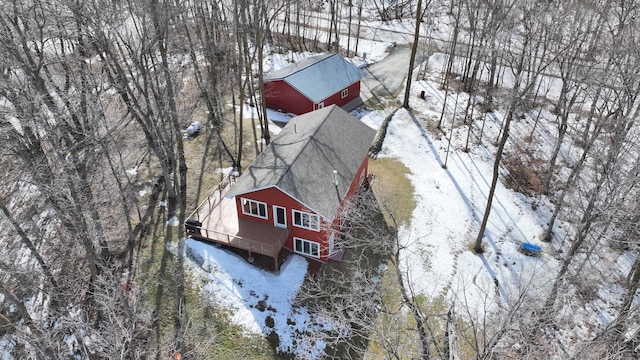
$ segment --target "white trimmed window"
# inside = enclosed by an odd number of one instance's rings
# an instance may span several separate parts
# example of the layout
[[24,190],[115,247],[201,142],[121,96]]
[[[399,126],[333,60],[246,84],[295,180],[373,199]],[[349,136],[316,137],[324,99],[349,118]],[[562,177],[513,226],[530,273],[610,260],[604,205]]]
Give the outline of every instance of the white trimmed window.
[[341,94],[341,98],[344,98],[348,96],[348,88],[343,90],[342,90]]
[[321,102],[317,104],[317,109],[325,108],[324,107],[324,102]]
[[329,241],[329,256],[330,256],[334,253],[335,237],[335,231],[333,231],[330,236]]
[[266,203],[261,202],[249,199],[241,198],[242,212],[244,214],[266,219],[268,218],[267,213],[267,208]]
[[300,238],[294,237],[294,251],[301,254],[306,255],[317,258],[320,258],[320,243],[314,242]]
[[293,224],[298,227],[309,229],[316,231],[319,231],[319,219],[318,215],[308,213],[295,210],[292,210],[293,220]]

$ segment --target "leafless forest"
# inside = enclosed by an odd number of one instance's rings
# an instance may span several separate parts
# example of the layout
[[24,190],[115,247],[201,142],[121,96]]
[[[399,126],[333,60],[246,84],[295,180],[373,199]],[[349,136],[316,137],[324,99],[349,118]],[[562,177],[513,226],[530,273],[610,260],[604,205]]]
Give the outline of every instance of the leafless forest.
[[[497,319],[459,324],[455,340],[449,328],[456,315],[448,309],[435,313],[404,286],[397,295],[406,312],[394,315],[382,296],[363,296],[352,286],[348,297],[326,303],[329,314],[350,325],[350,335],[305,334],[336,344],[336,357],[366,358],[367,341],[379,341],[385,358],[537,358],[636,358],[639,341],[637,289],[640,285],[640,256],[626,278],[611,278],[602,265],[610,251],[638,251],[640,166],[637,144],[640,101],[640,3],[626,0],[418,0],[394,1],[376,0],[326,1],[258,0],[248,1],[0,0],[0,165],[5,169],[0,184],[0,349],[0,359],[166,359],[176,351],[188,358],[254,358],[249,350],[225,352],[220,333],[193,310],[206,307],[194,300],[188,273],[183,270],[184,241],[181,227],[167,226],[167,222],[181,223],[216,178],[209,173],[216,167],[242,167],[270,141],[263,111],[248,130],[244,126],[241,103],[262,104],[263,59],[271,52],[303,51],[357,54],[363,13],[373,14],[371,21],[420,20],[415,23],[449,27],[450,37],[437,40],[422,32],[419,42],[448,55],[448,67],[441,77],[443,90],[468,93],[473,100],[466,104],[467,115],[499,109],[505,118],[497,143],[494,182],[500,180],[499,164],[508,174],[504,178],[513,189],[532,197],[548,197],[552,208],[546,238],[562,266],[538,302],[528,302],[529,290],[524,285],[521,296]],[[572,327],[571,308],[562,292],[571,287],[577,297],[593,297],[600,283],[619,282],[621,294],[614,320],[590,339],[565,350],[554,340],[553,332]],[[548,136],[553,152],[541,153],[537,143],[509,135],[511,124],[533,109],[545,109],[555,116],[557,129]],[[390,233],[375,230],[371,217],[362,220],[363,211],[351,221],[368,238],[385,237],[381,251],[392,257],[399,251]],[[196,119],[204,124],[202,147],[192,153],[185,151],[184,129]],[[544,82],[551,77],[562,82],[558,98],[546,97]],[[556,239],[553,229],[560,220],[571,227],[570,236]],[[374,308],[384,314],[388,327],[370,320]],[[409,328],[397,329],[395,315],[412,318]],[[311,284],[315,298],[331,297],[320,284]],[[518,151],[502,155],[507,143],[518,139]],[[327,26],[310,27],[312,17],[325,17]],[[365,279],[351,276],[343,282],[363,286]],[[482,250],[482,227],[475,248]],[[401,284],[411,277],[397,272]],[[175,243],[177,254],[166,250]],[[530,122],[531,134],[539,123]]]

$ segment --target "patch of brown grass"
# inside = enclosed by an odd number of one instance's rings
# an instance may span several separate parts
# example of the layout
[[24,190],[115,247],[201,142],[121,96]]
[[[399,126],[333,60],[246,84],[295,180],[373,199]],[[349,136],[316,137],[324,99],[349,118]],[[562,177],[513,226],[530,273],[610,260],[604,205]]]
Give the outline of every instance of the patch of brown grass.
[[389,216],[393,216],[398,224],[406,224],[410,222],[413,211],[416,205],[413,195],[413,187],[407,175],[411,172],[405,165],[397,160],[388,158],[369,159],[369,172],[375,176],[372,186],[373,191],[378,201],[383,208],[383,212],[388,223],[391,227],[394,221]]
[[544,166],[545,161],[535,156],[530,150],[526,149],[517,144],[514,152],[506,155],[504,161],[504,165],[508,172],[506,176],[506,186],[515,191],[531,196],[544,193],[544,180],[547,176]]

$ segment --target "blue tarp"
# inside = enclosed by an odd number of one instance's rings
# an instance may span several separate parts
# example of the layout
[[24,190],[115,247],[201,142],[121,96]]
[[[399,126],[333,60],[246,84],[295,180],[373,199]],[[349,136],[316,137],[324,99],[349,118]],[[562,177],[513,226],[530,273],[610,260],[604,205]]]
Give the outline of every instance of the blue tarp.
[[542,250],[542,248],[540,246],[529,243],[523,243],[522,245],[522,249],[526,252],[536,253],[540,253]]

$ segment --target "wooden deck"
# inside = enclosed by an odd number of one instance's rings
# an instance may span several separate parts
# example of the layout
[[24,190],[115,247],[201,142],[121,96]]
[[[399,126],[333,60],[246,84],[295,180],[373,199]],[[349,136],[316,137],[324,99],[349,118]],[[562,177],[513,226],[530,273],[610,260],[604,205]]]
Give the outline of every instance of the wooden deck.
[[252,253],[262,254],[274,259],[276,272],[279,272],[278,256],[289,234],[289,230],[261,222],[238,217],[235,198],[224,198],[233,182],[225,181],[219,185],[211,195],[201,203],[191,215],[188,220],[197,220],[202,225],[196,226],[185,224],[188,233],[192,238],[221,244],[248,251],[250,260]]

